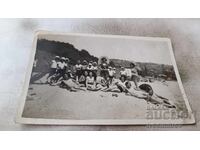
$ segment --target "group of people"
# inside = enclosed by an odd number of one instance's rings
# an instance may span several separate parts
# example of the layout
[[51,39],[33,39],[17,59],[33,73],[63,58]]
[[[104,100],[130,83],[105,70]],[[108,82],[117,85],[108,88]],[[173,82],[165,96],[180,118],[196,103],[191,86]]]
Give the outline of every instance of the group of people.
[[56,56],[52,61],[50,70],[49,74],[47,78],[47,82],[51,85],[58,85],[62,88],[64,88],[70,91],[74,91],[75,92],[80,90],[84,91],[88,90],[89,91],[101,91],[106,92],[125,93],[125,94],[149,101],[155,104],[161,104],[167,107],[174,108],[175,106],[168,99],[158,95],[154,92],[151,86],[147,84],[138,85],[140,78],[138,72],[140,69],[134,62],[130,63],[130,68],[120,67],[120,70],[118,70],[119,78],[116,77],[116,68],[109,65],[109,61],[106,57],[102,57],[98,63],[94,61],[89,61],[83,60],[82,63],[79,59],[75,66],[70,66],[69,63],[70,60],[68,58]]

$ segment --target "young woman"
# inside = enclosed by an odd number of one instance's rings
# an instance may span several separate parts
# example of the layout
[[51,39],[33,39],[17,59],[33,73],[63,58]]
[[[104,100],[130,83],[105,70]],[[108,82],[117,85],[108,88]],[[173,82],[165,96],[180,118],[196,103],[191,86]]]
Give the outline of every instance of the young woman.
[[86,79],[88,75],[88,71],[85,70],[84,72],[80,77],[78,81],[79,85],[82,87],[86,87]]
[[80,91],[85,91],[85,89],[80,86],[80,85],[76,83],[76,81],[70,78],[69,79],[60,81],[60,84],[59,84],[61,88],[64,88],[72,92],[76,92],[82,90]]
[[125,92],[125,87],[126,79],[123,75],[121,78],[120,76],[120,80],[114,80],[110,86],[101,90],[104,92],[117,92],[118,93]]
[[91,70],[89,73],[89,76],[87,76],[86,81],[86,86],[87,90],[94,91],[100,90],[101,89],[96,87],[96,82],[94,78],[93,73]]

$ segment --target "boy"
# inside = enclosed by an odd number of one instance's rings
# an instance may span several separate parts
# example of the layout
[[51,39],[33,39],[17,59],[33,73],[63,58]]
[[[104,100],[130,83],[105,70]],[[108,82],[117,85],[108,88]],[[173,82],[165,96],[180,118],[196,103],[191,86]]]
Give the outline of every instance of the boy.
[[76,65],[75,66],[75,70],[76,74],[75,72],[76,76],[76,82],[78,83],[80,77],[82,73],[81,71],[82,69],[81,61],[79,60],[78,60]]
[[57,66],[60,59],[60,57],[59,56],[55,56],[55,57],[52,61],[51,63],[49,75],[48,74],[47,80],[52,76],[56,74],[57,70]]
[[109,77],[109,85],[112,84],[113,79],[115,75],[115,73],[114,69],[110,66],[108,67]]

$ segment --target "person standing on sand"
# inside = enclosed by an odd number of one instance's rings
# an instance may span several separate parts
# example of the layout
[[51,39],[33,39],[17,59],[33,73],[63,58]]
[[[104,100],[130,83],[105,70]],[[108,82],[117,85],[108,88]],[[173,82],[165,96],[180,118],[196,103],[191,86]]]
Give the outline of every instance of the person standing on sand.
[[120,76],[121,78],[122,76],[126,78],[127,76],[127,74],[124,67],[121,67]]
[[62,57],[58,63],[57,68],[58,66],[58,71],[57,69],[58,74],[55,78],[57,79],[55,81],[57,82],[61,77],[64,78],[65,78],[65,57]]
[[110,66],[108,67],[109,77],[109,85],[112,84],[115,74],[115,73],[114,69]]
[[50,71],[48,76],[47,79],[48,81],[49,78],[57,73],[58,61],[59,63],[60,57],[59,56],[55,56],[55,57],[51,62]]
[[90,61],[87,67],[87,70],[90,71],[94,70],[93,69],[92,61],[91,63]]
[[83,75],[86,70],[87,72],[88,62],[85,60],[83,60],[82,65],[82,73]]
[[92,66],[93,64],[93,66],[92,70],[95,81],[97,80],[97,73],[98,69],[97,62],[93,62]]
[[133,81],[134,82],[137,89],[138,89],[138,84],[140,77],[139,78],[138,71],[142,70],[138,67],[137,67],[135,62],[131,62],[130,64],[131,76],[131,81]]
[[108,71],[108,65],[107,60],[104,56],[101,60],[100,69],[100,76],[102,76],[107,82],[109,74]]
[[80,77],[82,73],[81,71],[82,69],[81,61],[79,60],[78,60],[76,65],[75,66],[75,70],[76,82],[78,83]]

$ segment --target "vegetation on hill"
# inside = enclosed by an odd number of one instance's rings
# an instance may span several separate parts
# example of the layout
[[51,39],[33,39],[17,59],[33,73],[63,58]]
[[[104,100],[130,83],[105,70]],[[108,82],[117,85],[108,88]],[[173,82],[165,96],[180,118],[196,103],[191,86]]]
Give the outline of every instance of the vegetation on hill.
[[[71,65],[75,65],[78,59],[82,61],[85,60],[90,61],[94,61],[98,62],[98,58],[92,55],[86,50],[82,49],[83,50],[79,50],[69,43],[60,42],[56,41],[50,41],[43,39],[37,41],[37,50],[35,58],[38,60],[36,69],[35,70],[39,72],[48,72],[51,61],[57,55],[63,57],[67,57],[70,59],[70,63]],[[138,67],[142,70],[138,73],[144,77],[146,76],[157,77],[161,76],[169,80],[176,80],[176,78],[174,70],[172,65],[168,65],[151,63],[137,62]],[[114,59],[110,59],[110,65],[117,68],[118,71],[121,66],[128,68],[129,68],[130,65],[130,61],[126,60]]]

